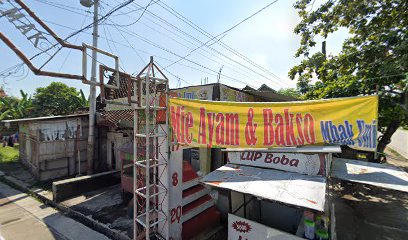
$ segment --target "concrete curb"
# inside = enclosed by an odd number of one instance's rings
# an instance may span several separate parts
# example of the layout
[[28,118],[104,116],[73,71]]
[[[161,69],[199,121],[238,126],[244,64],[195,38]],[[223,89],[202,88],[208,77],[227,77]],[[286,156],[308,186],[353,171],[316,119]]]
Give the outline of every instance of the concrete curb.
[[120,177],[116,177],[114,176],[120,174],[120,170],[115,170],[113,171],[103,172],[98,174],[88,175],[77,177],[56,181],[52,183],[53,201],[58,203],[71,198],[75,197],[84,193],[99,189],[99,188],[119,184],[120,182]]
[[0,171],[0,180],[6,184],[23,192],[33,196],[39,200],[43,203],[52,207],[58,210],[63,213],[67,216],[102,234],[112,239],[119,240],[132,240],[128,236],[116,230],[111,229],[106,225],[95,220],[77,211],[71,209],[61,204],[55,202],[49,199],[35,191],[29,188],[19,180],[11,176],[9,176]]

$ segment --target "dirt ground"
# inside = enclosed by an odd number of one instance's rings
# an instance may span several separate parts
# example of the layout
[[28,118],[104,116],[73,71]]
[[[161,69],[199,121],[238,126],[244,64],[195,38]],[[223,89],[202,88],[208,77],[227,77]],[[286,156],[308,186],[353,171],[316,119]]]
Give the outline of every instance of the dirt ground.
[[114,185],[109,187],[96,190],[96,191],[89,192],[62,202],[60,203],[65,206],[89,216],[98,221],[105,224],[110,228],[123,233],[127,235],[131,238],[133,234],[132,228],[133,224],[132,220],[127,215],[127,205],[122,200],[121,190],[120,185]]
[[[331,201],[334,205],[337,239],[343,240],[366,239],[385,239],[402,240],[408,239],[408,193],[399,192],[397,191],[380,189],[373,186],[362,185],[340,182],[333,182],[332,189]],[[387,163],[401,168],[407,171],[408,167],[408,160],[396,154],[388,149],[386,152],[389,156],[387,158]]]

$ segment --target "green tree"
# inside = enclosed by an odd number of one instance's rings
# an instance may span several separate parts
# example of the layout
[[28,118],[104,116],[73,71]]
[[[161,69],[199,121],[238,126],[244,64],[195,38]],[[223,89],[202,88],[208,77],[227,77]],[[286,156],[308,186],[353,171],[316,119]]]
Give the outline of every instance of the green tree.
[[277,93],[287,96],[293,97],[299,99],[303,98],[302,97],[301,93],[298,90],[294,88],[284,88],[279,90],[278,89]]
[[78,100],[79,105],[83,108],[88,107],[89,107],[89,100],[90,102],[89,98],[86,98],[81,88],[80,90]]
[[[368,1],[354,0],[330,0],[322,4],[315,10],[311,10],[314,0],[298,0],[294,6],[298,11],[301,21],[295,28],[295,32],[301,36],[300,46],[296,53],[296,57],[304,57],[301,63],[290,70],[289,75],[291,79],[298,79],[297,85],[300,92],[304,94],[306,98],[311,99],[366,95],[378,93],[380,97],[379,112],[379,129],[383,134],[379,139],[377,151],[382,153],[389,142],[392,135],[399,127],[408,125],[408,95],[407,91],[408,51],[408,0],[372,0]],[[325,51],[310,54],[318,39],[325,39],[340,28],[347,28],[350,36],[343,42],[342,50],[337,56],[326,56]],[[316,78],[319,79],[312,85],[311,80]]]
[[33,98],[33,102],[35,113],[38,116],[62,115],[71,114],[75,112],[78,108],[82,107],[80,96],[80,93],[73,87],[69,87],[63,83],[58,82],[54,82],[49,85],[50,86],[37,88],[34,94]]
[[21,99],[14,97],[8,97],[8,96],[0,98],[0,120],[11,119],[25,118],[31,116],[32,111],[33,107],[31,98],[28,94],[21,90],[20,89]]

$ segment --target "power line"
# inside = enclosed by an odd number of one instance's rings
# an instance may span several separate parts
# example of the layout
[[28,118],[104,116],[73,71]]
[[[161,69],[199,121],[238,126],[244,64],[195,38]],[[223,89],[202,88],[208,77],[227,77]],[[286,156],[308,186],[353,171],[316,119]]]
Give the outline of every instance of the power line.
[[[111,39],[112,37],[112,36],[108,29],[103,25],[101,26],[103,26],[104,34],[107,40],[108,38],[106,33],[107,31],[110,36]],[[127,72],[126,71],[123,66],[124,66],[124,65],[120,57],[119,59],[119,63],[120,63],[119,67],[121,68],[123,72]],[[120,55],[120,53],[118,49],[114,43],[112,43],[112,44],[116,50],[117,55]],[[114,52],[111,47],[109,42],[111,41],[106,41],[111,52],[114,53]],[[101,8],[101,12],[103,12],[103,8],[100,4]]]
[[[180,55],[150,40],[143,37],[136,33],[129,30],[119,30],[121,31],[137,38],[138,38],[147,43],[173,55],[178,57],[182,57]],[[186,59],[186,62],[187,61],[202,68],[206,69],[217,74],[219,72],[214,70],[199,63],[193,61],[189,59]],[[224,74],[221,74],[223,77],[231,80],[237,82],[247,85],[249,84],[238,79],[228,76]]]
[[[187,45],[180,42],[170,36],[147,25],[143,23],[140,23],[160,34],[169,38],[182,46],[187,48],[188,49],[193,49],[188,46]],[[224,65],[224,63],[222,63],[207,56],[201,53],[197,53],[207,59],[216,63],[220,65]],[[241,68],[231,65],[235,68],[230,67],[236,71],[241,71],[246,72],[241,69]],[[244,73],[240,72],[240,73],[248,78],[253,78],[253,76],[248,75]],[[117,25],[115,24],[104,24],[104,26],[107,25],[115,27],[117,30]],[[124,39],[124,40],[128,42],[129,45],[131,45],[126,38],[122,35],[119,30],[118,30]],[[254,79],[253,80],[259,83],[262,83],[255,79]],[[138,54],[137,51],[136,53]],[[214,56],[216,55],[211,55]],[[172,62],[174,61],[169,61]],[[236,70],[237,69],[239,70]]]
[[[210,38],[214,36],[207,32],[196,24],[181,14],[176,11],[165,3],[161,1],[158,5],[164,9],[168,11],[185,23],[191,27],[198,31],[205,36],[209,37]],[[278,76],[261,66],[234,49],[222,42],[221,39],[226,35],[224,35],[215,42],[209,45],[210,46],[216,43],[220,45],[224,48],[230,51],[242,59],[243,59],[262,70],[267,73],[268,73],[273,76],[280,80],[281,80]]]
[[[140,52],[144,53],[148,55],[152,55],[157,58],[170,62],[175,61],[158,55],[157,54],[153,54],[143,50],[134,48],[127,39],[127,38],[123,36],[119,29],[116,30],[120,33],[124,40],[125,40],[129,43],[128,44],[124,44],[120,42],[115,41],[111,39],[107,38],[107,36],[103,37],[104,36],[100,36],[100,38],[105,40],[108,42],[114,43],[131,49],[140,57],[142,62],[145,63],[143,59],[140,55],[139,52]],[[205,71],[201,69],[184,64],[180,63],[177,64],[179,65],[188,68],[205,73],[214,76],[216,76],[216,74]],[[42,20],[47,23],[51,24],[72,30],[76,30],[74,28],[64,25],[48,20]],[[86,32],[82,32],[91,35],[93,34]],[[191,85],[195,85],[193,84],[191,83]]]
[[[54,5],[52,6],[60,8],[64,10],[70,10],[72,13],[73,11],[66,7],[71,7],[66,5],[61,4],[53,3]],[[158,0],[154,2],[150,1],[150,2],[145,8],[141,7],[135,10],[139,10],[144,9],[144,13],[145,11],[149,5],[152,5],[160,1],[161,0]],[[48,1],[42,0],[36,0],[45,4],[52,4]],[[194,44],[189,41],[176,34],[177,36],[190,43],[190,44]],[[84,12],[87,13],[90,11],[85,11],[81,9],[75,8]],[[165,30],[170,31],[162,26],[163,25],[157,24],[159,25],[165,29]],[[208,59],[210,59],[209,58],[202,54],[200,54]],[[243,69],[236,67],[238,69],[242,71]],[[161,3],[166,5],[167,7],[169,6],[162,2]],[[171,38],[172,40],[177,42],[177,41],[176,40]],[[222,64],[218,62],[214,60],[212,60],[220,64]],[[59,24],[55,23],[54,24],[62,26]],[[251,77],[247,75],[246,75],[247,77]],[[194,39],[198,41],[200,40]],[[141,58],[139,54],[139,58]],[[171,33],[175,34],[174,32]],[[123,39],[127,40],[126,38]],[[173,11],[175,10],[173,9],[172,9]],[[179,44],[182,44],[180,43],[178,42]],[[55,6],[58,5],[60,6]],[[80,14],[82,13],[77,13]],[[136,50],[135,52],[137,53]],[[107,5],[109,5],[108,3]],[[134,9],[133,11],[135,11]],[[114,14],[113,16],[115,16]],[[66,27],[65,25],[64,27]],[[233,66],[232,64],[231,66]],[[242,74],[244,75],[246,74]],[[64,7],[61,7],[62,6]],[[109,32],[109,29],[108,30]]]
[[[264,78],[274,83],[275,84],[282,86],[281,83],[266,76],[250,68],[230,57],[215,49],[203,42],[191,35],[180,29],[171,23],[170,23],[159,16],[149,11],[146,11],[155,18],[153,19],[157,19],[165,24],[169,25],[171,27],[177,31],[187,36],[196,41],[201,45],[204,45],[211,50],[232,62],[233,62]],[[255,63],[243,55],[239,53],[235,50],[231,48],[224,44],[226,49],[230,49],[229,51],[241,58],[242,58],[259,69],[263,70],[264,72],[268,73],[278,80],[282,81],[279,77],[272,73],[267,70],[261,66]],[[140,6],[136,2],[131,5]],[[288,85],[285,81],[284,84]],[[160,6],[160,2],[158,5]]]
[[[213,37],[209,40],[198,47],[189,52],[188,54],[176,61],[181,61],[185,59],[194,52],[202,47],[207,45],[210,42],[220,36],[223,35],[237,27],[241,24],[245,22],[251,18],[258,14],[278,1],[279,0],[275,0],[262,8],[248,17],[244,19],[238,23],[228,29],[217,35]],[[171,64],[166,67],[166,68],[174,64],[174,63]]]
[[[252,75],[248,78],[253,78],[253,72],[254,73],[272,82],[274,82],[275,81],[266,76],[252,69],[224,54],[213,48],[209,46],[207,46],[209,49],[215,52],[219,55],[232,62],[239,65],[248,70],[243,70],[237,66],[231,65],[234,66],[234,67],[246,72],[250,71]],[[148,10],[147,9],[146,13],[150,15],[156,20],[158,20],[174,29],[175,30],[201,44],[204,44],[200,40],[182,30],[166,20]],[[181,37],[170,30],[155,22],[156,21],[150,21],[158,25],[171,33],[177,35],[175,36]],[[182,39],[188,42],[194,46],[198,46],[183,38]],[[136,3],[131,4],[137,6],[141,6]],[[278,81],[276,84],[281,85]],[[227,64],[220,64],[223,65],[229,65]],[[130,18],[132,17],[128,16],[126,16]],[[105,3],[106,4],[109,6],[109,4]],[[214,54],[211,55],[215,56]]]
[[[171,23],[170,23],[164,19],[148,10],[146,12],[150,15],[156,20],[156,19],[169,26],[184,35],[196,41],[201,44],[205,44],[193,36],[180,29]],[[206,46],[206,47],[232,62],[233,62],[258,75],[270,81],[274,82],[274,80],[273,80],[262,74],[258,72],[253,70],[253,69],[248,67],[237,61],[228,56],[209,46]],[[161,27],[170,32],[174,35],[175,33],[163,27],[162,25],[158,24]],[[131,4],[138,7],[141,6],[136,3]],[[275,82],[276,84],[280,85],[280,83],[279,82]],[[196,45],[188,41],[190,43],[196,46],[198,45]],[[153,20],[152,22],[156,24],[157,24]],[[109,6],[109,4],[105,3],[105,4]],[[130,18],[132,17],[127,16]]]
[[186,84],[193,85],[195,85],[185,80],[184,79],[179,77],[166,69],[162,68],[164,67],[160,65],[159,62],[156,61],[155,63],[162,69],[171,75],[175,77],[175,78],[180,80],[186,83]]
[[[36,1],[43,4],[51,6],[57,8],[74,13],[79,15],[86,16],[86,15],[91,12],[89,10],[85,10],[71,6],[66,5],[59,3],[57,3],[45,0],[34,0]],[[75,10],[77,11],[74,11]],[[78,12],[79,11],[81,12]]]
[[[191,48],[185,44],[182,43],[170,36],[148,25],[141,22],[139,22],[139,23],[160,34],[170,39],[184,47],[186,47],[188,49],[193,49]],[[253,76],[247,75],[247,70],[245,70],[237,66],[231,65],[230,69],[234,69],[234,71],[240,72],[240,74],[244,75],[249,78],[253,78]],[[152,21],[153,23],[158,25],[168,31],[169,31],[178,37],[191,44],[194,46],[196,46],[195,44],[190,41],[171,31],[161,25],[157,23]],[[210,57],[205,55],[202,53],[197,53],[200,55],[209,60],[217,63],[218,64],[223,65],[225,64],[218,61],[217,61]],[[216,57],[217,56],[212,53],[208,52],[208,50],[204,50],[206,53],[212,56]],[[117,27],[116,26],[115,24],[103,24],[106,25]],[[255,79],[253,80],[258,82],[260,82]]]
[[[106,19],[107,19],[107,17],[115,11],[116,11],[125,6],[127,6],[124,4],[128,4],[132,2],[133,1],[128,1],[127,3],[120,5],[112,10],[107,14],[97,20],[100,21]],[[93,25],[91,24],[86,27],[81,29],[81,30],[75,32],[68,36],[65,40],[66,40],[71,37],[83,31]],[[240,82],[245,84],[245,83],[239,80],[228,76],[224,76],[224,77]],[[215,71],[207,67],[203,66],[199,64],[198,64],[199,66],[209,70],[215,72]],[[31,58],[34,59],[35,57],[40,55],[41,53],[34,56]],[[196,62],[190,61],[191,62],[195,64],[197,64]],[[163,47],[160,49],[165,50]],[[158,47],[157,45],[156,43],[156,47]],[[176,56],[180,56],[178,55],[176,54]],[[46,49],[45,51],[47,51]],[[130,45],[131,47],[131,44]],[[173,54],[174,56],[174,53]]]
[[146,63],[140,55],[131,44],[125,36],[124,38],[124,36],[117,26],[114,26],[123,39],[124,39],[133,50],[139,58],[144,65]]
[[[164,60],[170,62],[174,61],[159,55],[153,54],[149,52],[145,51],[141,49],[137,49],[130,45],[130,43],[126,44],[116,41],[113,40],[106,37],[100,36],[100,38],[105,40],[108,42],[114,43],[120,45],[134,50],[137,55],[141,58],[141,60],[143,63],[144,64],[145,62],[138,52],[140,52],[144,53],[148,55],[153,55],[156,57]],[[62,27],[72,30],[76,30],[74,28],[70,27],[57,23],[47,20],[42,20],[48,23],[56,25]],[[177,64],[181,66],[182,66],[195,70],[203,72],[209,74],[213,74],[194,67],[180,63]],[[124,40],[126,40],[128,39],[122,35],[119,29],[116,30],[123,36]],[[91,33],[83,32],[89,35],[93,35]]]
[[[127,27],[131,26],[135,24],[142,18],[148,7],[152,4],[153,0],[150,0],[150,1],[144,8],[142,13],[141,14],[134,22],[127,24],[119,25],[121,24],[116,24],[117,27]],[[159,1],[161,0],[159,0],[154,3],[157,3]]]
[[[65,64],[72,51],[72,49],[69,49],[69,51],[66,56],[62,63],[60,68],[59,69],[60,72],[61,70]],[[85,17],[81,25],[81,29],[83,27],[85,23],[88,16],[86,14]],[[76,43],[79,37],[79,36],[78,34],[74,40],[74,44]]]
[[[108,12],[108,13],[101,17],[96,21],[70,34],[70,35],[63,39],[63,41],[66,41],[72,37],[92,27],[93,25],[106,19],[112,14],[117,11],[128,5],[134,1],[135,0],[128,0],[127,2],[120,4],[115,7]],[[30,60],[32,60],[37,57],[48,51],[58,45],[58,44],[59,43],[55,44],[49,48],[37,54],[30,58]]]

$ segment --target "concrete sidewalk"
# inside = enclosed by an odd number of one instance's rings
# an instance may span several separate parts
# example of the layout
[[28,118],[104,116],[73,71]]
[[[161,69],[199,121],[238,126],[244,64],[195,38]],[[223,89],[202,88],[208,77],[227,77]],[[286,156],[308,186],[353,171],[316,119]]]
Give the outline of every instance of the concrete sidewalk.
[[61,239],[65,240],[70,239],[75,240],[80,239],[89,240],[94,239],[99,240],[108,240],[109,238],[102,234],[97,232],[74,220],[63,215],[56,210],[43,204],[31,197],[0,182],[0,240],[24,240],[31,239],[36,240]]

